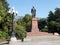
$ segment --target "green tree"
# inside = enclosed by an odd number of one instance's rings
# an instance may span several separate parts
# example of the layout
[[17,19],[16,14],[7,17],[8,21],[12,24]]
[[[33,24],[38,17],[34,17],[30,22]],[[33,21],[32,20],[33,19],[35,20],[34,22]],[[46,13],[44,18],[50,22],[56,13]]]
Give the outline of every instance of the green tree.
[[[10,8],[7,6],[8,4],[6,0],[0,0],[0,31],[2,31],[4,33],[4,32],[8,34],[8,25],[10,26],[11,23],[8,22],[11,22],[11,19],[10,19],[11,17],[10,17],[10,14],[8,14],[8,9]],[[9,16],[8,16],[9,15]]]
[[17,39],[22,39],[26,37],[27,35],[25,26],[26,24],[23,20],[23,18],[19,18],[15,23],[15,31]]
[[5,11],[7,12],[9,9],[8,7],[9,5],[7,1],[8,0],[0,0],[0,2],[1,2],[3,6]]
[[53,12],[51,10],[48,15],[48,19],[47,19],[49,23],[51,20],[55,20],[55,16]]
[[4,6],[3,8],[1,1],[0,3],[0,29],[4,31],[8,31],[8,26],[12,25],[11,24],[11,13],[10,15],[7,11],[5,14]]
[[24,27],[19,25],[16,27],[16,35],[18,39],[21,39],[26,37],[26,32]]
[[0,3],[0,29],[2,29],[3,25],[2,25],[4,21],[5,13],[4,9],[1,2]]
[[40,20],[39,18],[38,25],[39,28],[42,32],[43,27],[44,29],[47,24],[47,19],[45,18],[41,18]]
[[28,32],[32,31],[31,30],[31,24],[32,16],[30,14],[26,14],[23,18],[23,23],[24,21],[26,25],[25,25],[27,33]]
[[48,23],[48,26],[49,32],[54,32],[52,33],[57,32],[59,32],[60,34],[60,27],[59,29],[60,21],[60,8],[56,8],[55,11],[55,12],[50,11],[48,17],[48,21],[47,19]]
[[25,27],[26,23],[24,21],[23,23],[23,18],[21,19],[20,17],[17,21],[17,24]]
[[56,17],[56,19],[57,25],[56,25],[58,33],[60,34],[60,8],[56,8],[54,13]]

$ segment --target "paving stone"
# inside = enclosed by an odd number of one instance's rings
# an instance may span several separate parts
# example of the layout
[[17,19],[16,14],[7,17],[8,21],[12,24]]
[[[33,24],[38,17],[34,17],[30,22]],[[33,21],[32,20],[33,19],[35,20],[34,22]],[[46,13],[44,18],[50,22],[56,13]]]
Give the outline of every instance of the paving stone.
[[[17,45],[60,45],[60,36],[33,36],[29,37],[29,35],[27,38],[32,40],[28,41],[21,42],[21,40],[18,40]],[[4,45],[10,45],[8,44],[1,44]]]

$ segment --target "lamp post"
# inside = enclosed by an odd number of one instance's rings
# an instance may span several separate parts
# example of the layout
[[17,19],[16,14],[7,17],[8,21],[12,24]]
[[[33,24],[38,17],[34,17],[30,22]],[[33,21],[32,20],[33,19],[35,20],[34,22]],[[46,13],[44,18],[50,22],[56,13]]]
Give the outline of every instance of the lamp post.
[[18,11],[15,11],[14,7],[11,8],[13,9],[9,10],[9,12],[12,16],[12,32],[11,37],[11,41],[15,41],[16,39],[14,29],[14,15],[17,15],[18,13]]

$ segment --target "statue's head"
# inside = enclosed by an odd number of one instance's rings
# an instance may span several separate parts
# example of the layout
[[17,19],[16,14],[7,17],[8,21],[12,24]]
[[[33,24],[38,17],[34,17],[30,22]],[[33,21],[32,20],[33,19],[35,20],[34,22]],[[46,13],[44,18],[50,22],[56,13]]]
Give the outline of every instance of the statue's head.
[[34,6],[33,7],[34,9]]

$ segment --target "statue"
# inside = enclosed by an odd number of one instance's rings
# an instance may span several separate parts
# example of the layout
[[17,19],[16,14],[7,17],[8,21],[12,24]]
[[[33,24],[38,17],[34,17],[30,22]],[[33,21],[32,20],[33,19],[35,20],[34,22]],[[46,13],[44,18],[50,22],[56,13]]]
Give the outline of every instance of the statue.
[[36,8],[35,10],[34,5],[32,9],[31,8],[32,17],[35,18],[36,14]]

